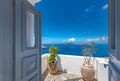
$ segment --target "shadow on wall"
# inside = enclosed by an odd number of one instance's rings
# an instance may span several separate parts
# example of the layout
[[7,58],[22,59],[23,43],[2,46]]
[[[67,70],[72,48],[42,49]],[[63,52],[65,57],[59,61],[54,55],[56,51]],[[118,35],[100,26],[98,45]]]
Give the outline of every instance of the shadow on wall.
[[57,61],[58,59],[57,63],[58,61],[57,67],[58,65],[58,71],[62,72],[67,73],[67,70],[65,69],[63,69],[60,56],[57,56]]

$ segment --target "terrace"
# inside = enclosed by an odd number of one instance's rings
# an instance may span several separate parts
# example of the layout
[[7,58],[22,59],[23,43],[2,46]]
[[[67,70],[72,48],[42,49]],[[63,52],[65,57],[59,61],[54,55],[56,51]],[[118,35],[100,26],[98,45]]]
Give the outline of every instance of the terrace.
[[[42,74],[42,81],[82,81],[82,78],[80,69],[83,63],[84,59],[84,57],[80,56],[75,56],[60,54],[58,54],[58,71],[56,75],[53,75],[49,74],[48,69],[48,65],[46,61],[47,54],[42,55],[42,57],[40,60],[40,52],[41,50],[39,45],[41,44],[41,35],[38,33],[41,33],[41,29],[40,24],[41,26],[41,21],[39,17],[41,18],[41,15],[38,10],[34,7],[37,2],[42,1],[40,0],[2,0],[0,4],[1,8],[0,10],[1,14],[0,15],[1,19],[0,26],[0,39],[1,37],[0,44],[0,81],[40,81],[41,76]],[[119,12],[120,4],[120,0],[109,0],[109,28],[109,56],[110,54],[109,59],[105,58],[101,58],[95,57],[97,58],[92,58],[92,61],[94,65],[95,69],[95,78],[94,80],[100,81],[119,81],[120,79],[120,41],[120,35],[119,37],[120,31],[120,27],[119,29],[120,23],[119,24],[120,18],[120,10]],[[30,45],[28,47],[27,44],[29,41]],[[108,79],[108,70],[109,72],[109,80]],[[30,38],[30,40],[27,41],[27,38]],[[37,22],[35,24],[34,20],[35,21]],[[34,38],[35,39],[37,40],[35,42]],[[88,10],[89,9],[85,10],[88,11]],[[42,66],[40,64],[41,62]],[[107,6],[103,7],[104,8]],[[42,58],[42,63],[41,61]],[[108,63],[109,60],[109,65]]]
[[[42,81],[83,81],[81,74],[81,70],[80,69],[84,61],[84,57],[82,56],[64,55],[66,54],[58,54],[58,71],[56,75],[51,75],[48,70],[48,65],[46,59],[46,58],[48,54],[44,54],[43,56],[42,54],[42,63],[41,63],[42,65],[41,70],[42,68],[41,72],[42,71],[41,73],[42,77]],[[108,61],[110,61],[106,58],[102,58],[94,57],[96,58],[92,58],[92,61],[94,65],[95,71],[95,77],[94,81],[108,81]],[[45,48],[47,47],[43,47],[41,48]],[[104,79],[103,77],[104,74]]]
[[[44,54],[43,56],[42,54],[42,81],[83,81],[81,74],[81,73],[80,69],[84,61],[84,57],[82,56],[74,56],[70,55],[58,54],[58,71],[56,75],[51,75],[48,71],[46,58],[48,54]],[[94,65],[95,69],[95,79],[97,79],[97,81],[108,81],[108,59],[106,58],[99,58],[95,57],[97,58],[92,58],[92,61]],[[104,74],[104,79],[103,77]]]

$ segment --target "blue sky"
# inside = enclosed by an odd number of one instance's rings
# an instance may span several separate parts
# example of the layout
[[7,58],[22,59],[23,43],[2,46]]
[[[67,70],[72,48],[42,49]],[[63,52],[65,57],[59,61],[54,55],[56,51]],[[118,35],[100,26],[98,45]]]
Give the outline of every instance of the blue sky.
[[108,39],[108,0],[42,0],[42,1],[36,4],[35,6],[42,14],[42,44],[59,43],[87,43],[93,41],[97,42],[98,43],[107,43]]

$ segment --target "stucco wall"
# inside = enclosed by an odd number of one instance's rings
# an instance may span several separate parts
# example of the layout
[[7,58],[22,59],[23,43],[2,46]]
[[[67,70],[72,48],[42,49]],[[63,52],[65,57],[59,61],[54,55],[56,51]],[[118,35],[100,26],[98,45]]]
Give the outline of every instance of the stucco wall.
[[[80,69],[84,61],[84,57],[80,56],[76,56],[66,55],[59,54],[57,61],[58,59],[58,71],[63,71],[69,73],[81,75]],[[98,80],[99,81],[108,81],[108,66],[105,67],[106,64],[107,66],[108,62],[104,61],[106,60],[102,58],[96,58],[94,59],[93,57],[92,61],[94,64],[94,65],[96,72],[95,76]],[[47,70],[47,66],[46,57],[48,54],[44,54],[43,56],[42,54],[42,74]],[[105,76],[104,79],[101,77]]]
[[42,64],[41,70],[42,72],[41,71],[42,75],[47,69],[47,61],[46,60],[47,54],[43,54],[45,55],[42,55],[42,60],[41,58],[42,62],[41,64]]

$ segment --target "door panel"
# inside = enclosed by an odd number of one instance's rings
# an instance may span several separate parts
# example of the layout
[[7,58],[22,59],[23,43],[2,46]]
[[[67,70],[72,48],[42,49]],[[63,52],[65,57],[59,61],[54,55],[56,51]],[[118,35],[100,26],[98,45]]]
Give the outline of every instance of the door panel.
[[16,0],[15,5],[16,6],[15,9],[15,21],[14,40],[15,38],[14,45],[14,75],[15,77],[14,76],[14,81],[39,81],[40,77],[40,36],[39,38],[40,34],[40,12],[35,9],[28,1],[24,0]]
[[120,79],[120,35],[119,37],[120,33],[119,30],[120,32],[120,22],[119,24],[120,20],[120,13],[119,8],[120,10],[120,6],[119,3],[120,5],[120,0],[109,0],[109,52],[110,56],[109,59],[110,57],[109,66],[110,66],[109,69],[109,81],[119,81]]

